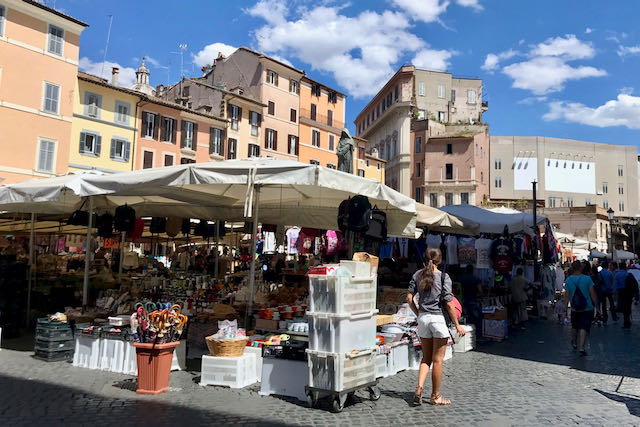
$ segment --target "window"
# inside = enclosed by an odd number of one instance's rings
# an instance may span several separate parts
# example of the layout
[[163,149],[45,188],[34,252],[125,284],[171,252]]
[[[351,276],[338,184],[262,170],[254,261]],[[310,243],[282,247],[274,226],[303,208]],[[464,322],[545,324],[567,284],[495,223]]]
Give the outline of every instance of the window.
[[386,105],[384,99],[383,99],[381,103],[382,111],[384,112],[386,109]]
[[376,110],[376,116],[379,117],[380,117],[380,105],[377,105]]
[[445,193],[445,206],[453,205],[454,204],[453,197],[453,193]]
[[357,175],[360,177],[365,177],[365,173],[364,169],[359,168],[357,171]]
[[365,148],[363,147],[358,147],[358,159],[363,160],[365,159]]
[[269,70],[267,70],[267,74],[266,79],[267,83],[277,86],[278,86],[278,75],[275,71]]
[[261,121],[261,114],[257,112],[251,110],[249,116],[251,128],[251,135],[254,136],[258,136],[259,132],[259,128]]
[[551,196],[550,198],[549,196],[548,207],[553,208],[557,207],[556,206],[556,197]]
[[469,204],[469,193],[465,192],[464,192],[460,194],[461,198],[461,204]]
[[288,154],[294,155],[298,155],[299,151],[299,140],[297,136],[293,135],[289,135],[288,138]]
[[320,147],[320,133],[319,131],[314,129],[311,133],[311,144],[316,147]]
[[381,170],[381,164],[380,162],[376,162],[377,168],[377,170]]
[[230,126],[232,130],[238,130],[239,122],[241,119],[242,115],[242,111],[241,107],[232,104],[228,104],[228,113],[229,117],[231,120],[231,124]]
[[450,180],[454,179],[453,178],[453,164],[447,163],[445,166],[445,179]]
[[426,118],[425,111],[424,109],[419,109],[418,112],[417,119],[420,120],[424,120]]
[[443,122],[446,120],[446,116],[444,111],[438,111],[438,121]]
[[418,87],[418,95],[421,96],[425,96],[426,94],[426,86],[425,82],[419,82]]
[[420,153],[421,151],[421,138],[420,136],[416,136],[415,139],[415,153]]
[[327,168],[335,170],[336,169],[336,165],[332,163],[327,163]]
[[85,92],[85,109],[84,107],[85,115],[94,118],[100,118],[100,113],[102,97],[99,95],[89,92]]
[[496,177],[494,181],[494,184],[495,188],[502,188],[502,181],[501,177]]
[[164,166],[173,166],[174,162],[174,156],[172,155],[166,155],[165,153],[164,158]]
[[381,142],[380,145],[380,153],[379,158],[384,159],[385,157],[385,144]]
[[416,177],[420,177],[421,175],[421,165],[419,161],[415,166],[415,173]]
[[624,212],[624,201],[619,201],[619,210],[620,212]]
[[143,158],[143,169],[153,168],[153,152],[148,151],[144,151]]
[[129,120],[130,104],[119,101],[115,101],[115,121],[122,124],[129,125]]
[[130,143],[126,140],[117,138],[113,138],[111,141],[110,154],[110,158],[116,160],[128,161],[130,157]]
[[189,97],[190,95],[190,86],[186,86],[182,88],[182,97]]
[[430,206],[436,208],[438,207],[438,194],[436,193],[430,193],[429,198],[430,202]]
[[0,6],[0,37],[3,36],[4,36],[4,28],[6,16],[6,9],[2,6]]
[[[37,166],[37,170],[41,172],[53,173],[55,164],[55,154],[56,142],[51,140],[44,139],[40,139],[39,144]],[[0,26],[2,23],[0,17]],[[1,9],[0,13],[2,13]]]
[[420,187],[416,187],[415,190],[415,201],[421,203],[422,201],[422,190]]
[[390,107],[392,103],[392,94],[390,93],[388,93],[386,100],[387,103],[387,107]]
[[53,25],[49,25],[48,32],[48,37],[47,52],[60,56],[62,56],[63,51],[64,37],[64,30],[60,28]]
[[567,207],[574,207],[574,201],[573,197],[567,197]]
[[453,89],[451,91],[451,102],[454,103],[456,99],[456,91],[457,90]]
[[368,158],[366,161],[366,167],[369,168],[370,166],[370,161]]
[[[333,112],[332,110],[328,110],[327,113],[327,125],[329,126],[333,126]],[[373,122],[373,118],[372,116],[372,120]]]
[[625,194],[624,193],[624,185],[620,183],[619,185],[618,183],[618,193],[621,195]]
[[476,104],[476,94],[475,90],[468,90],[467,93],[467,100],[468,104]]
[[623,167],[622,165],[618,165],[618,176],[621,177],[623,176]]
[[268,114],[273,116],[274,114],[275,116],[275,103],[272,101],[268,101]]
[[398,141],[394,141],[393,144],[393,156],[396,157],[398,155],[397,142]]
[[176,141],[176,120],[172,118],[168,117],[161,117],[161,141],[173,143],[177,142]]
[[444,99],[446,95],[445,94],[445,85],[441,84],[438,85],[437,94],[438,98]]
[[321,96],[321,87],[319,84],[315,83],[313,84],[312,85],[312,95],[317,97]]
[[228,140],[227,159],[236,159],[237,157],[237,140],[233,138],[229,138]]
[[501,159],[499,158],[495,158],[494,161],[494,169],[499,170],[501,170]]
[[210,127],[210,129],[209,154],[224,155],[223,138],[223,132],[221,129]]
[[602,203],[603,209],[608,209],[609,207],[608,201],[605,198]]
[[88,154],[96,156],[99,156],[101,151],[101,136],[96,133],[86,131],[80,132],[80,143],[79,152],[82,154]]
[[587,197],[586,199],[585,197],[585,206],[591,205],[592,204],[591,202],[591,198]]
[[394,101],[398,101],[399,95],[399,87],[397,84],[394,91]]
[[183,148],[191,150],[195,150],[196,144],[196,132],[197,132],[195,123],[187,121],[183,121],[182,138],[182,144],[181,148]]
[[310,119],[315,121],[317,116],[317,108],[316,104],[311,104],[310,117]]
[[391,158],[391,148],[389,143],[387,143],[386,146],[386,160],[390,160]]
[[248,153],[249,157],[259,157],[260,155],[260,148],[258,145],[254,144],[249,144]]
[[143,126],[142,124],[143,132],[143,137],[155,139],[157,133],[156,114],[151,113],[147,112],[143,112]]
[[265,149],[273,150],[277,150],[277,131],[276,131],[272,129],[266,129],[265,138]]
[[479,149],[478,144],[475,144],[475,156],[478,156],[479,152]]
[[453,154],[453,150],[452,143],[447,143],[446,146],[446,153],[447,155],[451,155]]
[[320,162],[318,160],[312,159],[310,160],[310,164],[315,165],[320,165]]
[[335,149],[335,137],[333,134],[329,134],[328,137],[328,148],[330,151],[334,151]]
[[294,109],[290,109],[290,121],[295,123],[296,121],[297,123],[297,111]]
[[182,157],[180,161],[180,164],[190,164],[195,163],[195,160],[191,158],[183,157]]
[[603,194],[607,194],[608,192],[608,183],[604,182],[602,184],[602,192]]
[[289,92],[297,94],[299,93],[299,86],[297,81],[295,80],[290,80],[289,88]]
[[480,158],[483,158],[483,147],[480,147]]
[[43,108],[44,111],[49,113],[58,114],[59,103],[60,89],[58,85],[51,83],[45,82],[45,88]]

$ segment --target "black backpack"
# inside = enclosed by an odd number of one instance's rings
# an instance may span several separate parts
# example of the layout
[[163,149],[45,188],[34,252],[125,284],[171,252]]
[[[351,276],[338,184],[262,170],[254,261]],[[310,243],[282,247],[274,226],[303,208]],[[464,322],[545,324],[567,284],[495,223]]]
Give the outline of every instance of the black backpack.
[[587,299],[584,295],[580,289],[579,284],[582,278],[581,276],[576,286],[574,294],[571,299],[571,306],[572,310],[578,311],[582,311],[586,309],[588,304]]
[[186,218],[182,220],[181,230],[182,234],[186,236],[191,234],[191,222],[190,218]]
[[338,220],[338,226],[341,232],[345,232],[347,230],[358,232],[366,232],[369,227],[371,219],[371,204],[366,196],[357,195],[352,198],[345,200],[339,205]]
[[125,232],[132,233],[135,229],[135,220],[136,218],[134,209],[126,204],[115,209],[114,224],[115,229],[120,232]]
[[387,237],[387,220],[386,213],[374,206],[371,212],[371,216],[369,226],[367,232],[364,234],[369,238],[377,240],[385,240]]
[[150,232],[153,234],[161,234],[165,232],[166,230],[166,218],[164,217],[152,217],[150,224]]
[[106,213],[101,215],[97,218],[97,233],[99,237],[108,238],[112,237],[113,233],[113,217],[110,213]]

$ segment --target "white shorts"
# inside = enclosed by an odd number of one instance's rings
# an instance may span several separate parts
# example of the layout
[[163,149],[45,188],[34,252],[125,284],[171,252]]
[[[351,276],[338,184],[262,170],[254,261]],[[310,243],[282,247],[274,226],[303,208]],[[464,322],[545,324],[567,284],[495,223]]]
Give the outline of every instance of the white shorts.
[[446,324],[444,316],[442,314],[424,313],[420,313],[418,320],[418,336],[421,338],[449,338],[450,336],[449,330]]

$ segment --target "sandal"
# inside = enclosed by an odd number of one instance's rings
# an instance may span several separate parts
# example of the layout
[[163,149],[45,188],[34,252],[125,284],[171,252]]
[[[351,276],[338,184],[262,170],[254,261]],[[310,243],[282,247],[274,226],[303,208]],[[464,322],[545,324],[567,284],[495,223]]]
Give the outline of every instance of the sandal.
[[416,405],[422,405],[422,397],[423,387],[418,387],[417,386],[416,391],[414,394],[413,404]]
[[450,405],[451,403],[450,399],[446,399],[440,394],[434,394],[436,395],[431,395],[430,404],[433,405],[439,406],[440,405]]

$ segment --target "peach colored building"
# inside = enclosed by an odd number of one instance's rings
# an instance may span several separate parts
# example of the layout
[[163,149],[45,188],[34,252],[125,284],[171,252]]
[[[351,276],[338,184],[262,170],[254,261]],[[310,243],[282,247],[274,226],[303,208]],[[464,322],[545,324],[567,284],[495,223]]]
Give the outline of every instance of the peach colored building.
[[345,95],[307,77],[303,77],[300,86],[299,135],[297,153],[300,162],[318,164],[322,166],[333,168],[337,168],[337,159],[336,148],[344,127],[345,113]]
[[80,35],[87,24],[34,1],[18,0],[0,0],[0,183],[7,184],[37,177],[45,177],[66,172],[69,155],[74,97],[78,65]]
[[367,152],[367,141],[361,138],[354,137],[355,149],[353,156],[354,165],[353,172],[359,176],[375,180],[381,183],[385,183],[385,171],[386,161],[378,157],[378,153],[376,149],[373,149],[372,152]]

